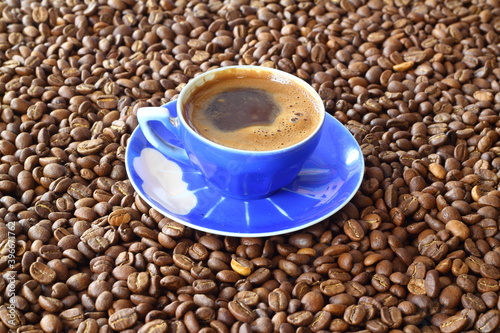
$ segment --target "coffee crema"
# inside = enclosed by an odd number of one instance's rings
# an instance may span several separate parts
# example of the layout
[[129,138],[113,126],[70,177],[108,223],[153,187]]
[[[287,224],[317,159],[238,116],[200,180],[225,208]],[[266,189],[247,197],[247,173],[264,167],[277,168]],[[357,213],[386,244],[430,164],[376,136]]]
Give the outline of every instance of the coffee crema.
[[228,71],[214,73],[215,77],[192,91],[186,99],[184,109],[186,121],[192,129],[209,140],[227,147],[252,151],[269,151],[281,149],[298,143],[311,135],[319,126],[321,119],[321,106],[301,84],[259,69],[237,69]]

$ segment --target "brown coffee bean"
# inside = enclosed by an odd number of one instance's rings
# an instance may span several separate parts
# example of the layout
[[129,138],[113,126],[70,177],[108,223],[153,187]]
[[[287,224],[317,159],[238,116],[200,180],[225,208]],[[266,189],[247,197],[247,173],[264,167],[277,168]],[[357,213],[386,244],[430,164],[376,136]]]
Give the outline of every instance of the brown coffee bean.
[[114,313],[110,316],[108,321],[111,328],[116,331],[120,331],[134,326],[138,319],[137,313],[134,309],[130,308],[125,308],[120,310],[119,310]]
[[288,308],[290,296],[284,291],[280,289],[275,289],[268,294],[268,302],[269,306],[273,311],[278,312],[286,310]]
[[447,245],[443,242],[438,240],[435,235],[430,235],[425,238],[420,242],[418,246],[420,253],[426,256],[430,257],[435,260],[442,260],[448,251]]
[[40,307],[49,312],[59,312],[64,308],[64,304],[59,300],[55,298],[43,296],[44,295],[40,295],[38,304],[39,303]]
[[194,264],[193,260],[189,258],[189,257],[182,254],[174,254],[172,257],[175,265],[178,267],[187,271],[191,270],[191,269],[194,265]]
[[460,303],[460,299],[462,295],[462,291],[461,290],[458,286],[452,285],[448,285],[443,288],[439,297],[440,303],[446,308],[454,308]]
[[344,231],[349,238],[354,241],[359,241],[364,238],[365,234],[364,231],[359,222],[353,219],[352,219],[345,221],[344,227]]
[[97,311],[105,311],[109,310],[112,306],[113,300],[114,299],[113,294],[109,291],[104,291],[98,295],[95,301],[95,307]]
[[256,314],[253,312],[249,306],[245,304],[238,300],[233,300],[235,301],[230,301],[228,304],[228,308],[233,316],[238,320],[243,321],[241,322],[249,323],[256,319]]
[[278,264],[280,269],[283,270],[286,274],[290,276],[295,277],[299,276],[301,273],[300,268],[294,263],[288,260],[280,260]]
[[65,328],[72,328],[76,329],[80,324],[80,323],[84,321],[84,314],[82,309],[80,308],[71,308],[61,312],[59,317],[62,321]]
[[145,272],[134,272],[127,277],[127,287],[134,293],[141,293],[147,290],[149,286],[150,278],[150,276]]
[[483,277],[497,280],[500,279],[500,272],[498,268],[492,265],[486,263],[480,266],[480,272]]
[[217,290],[217,286],[215,282],[213,280],[205,279],[199,279],[201,280],[196,280],[193,282],[193,286],[194,290],[196,293],[205,294],[209,294],[214,292]]
[[312,313],[315,313],[319,311],[323,308],[325,302],[324,300],[324,296],[320,293],[316,291],[310,291],[303,295],[302,299],[301,297],[301,302],[303,305],[304,310],[309,311]]
[[457,316],[453,316],[449,317],[445,320],[439,325],[441,332],[451,332],[453,333],[460,332],[466,327],[467,323],[467,318],[463,316],[459,315],[455,315]]
[[244,258],[233,258],[231,261],[231,268],[237,273],[244,276],[248,276],[249,275],[253,272],[254,266],[252,262]]
[[128,211],[124,209],[119,209],[110,213],[108,217],[108,223],[113,226],[117,227],[125,223],[129,223],[130,222],[132,217],[130,215]]
[[236,299],[249,306],[256,306],[259,301],[259,296],[256,292],[250,291],[242,291],[237,293],[234,297]]
[[167,322],[165,320],[161,319],[155,319],[145,324],[139,329],[138,333],[163,333],[167,332],[168,328]]
[[350,325],[358,325],[362,323],[365,319],[366,313],[366,311],[364,307],[359,305],[350,305],[345,309],[344,316],[344,321]]
[[426,275],[424,281],[424,288],[428,297],[437,298],[440,293],[442,287],[439,278],[439,272],[436,270],[431,270],[426,273]]
[[56,282],[58,283],[53,284],[52,288],[51,297],[58,298],[56,299],[61,299],[65,297],[69,294],[69,287],[65,284],[60,282]]
[[326,329],[330,324],[332,319],[332,315],[330,312],[326,311],[318,311],[314,316],[312,321],[309,325],[310,329],[315,332]]
[[410,279],[410,280],[407,287],[409,292],[415,295],[423,295],[426,293],[425,284],[425,280],[423,279]]
[[477,282],[477,290],[481,292],[481,293],[490,292],[495,292],[499,290],[500,288],[498,281],[490,278],[479,278]]
[[267,281],[271,278],[271,272],[268,268],[264,267],[259,267],[261,268],[258,268],[245,279],[254,285],[261,285]]
[[55,271],[46,265],[40,262],[34,262],[30,267],[30,274],[32,278],[41,284],[50,284],[54,282],[56,280],[57,276]]
[[54,333],[63,331],[63,325],[60,318],[57,316],[53,314],[46,314],[41,318],[40,325],[44,332],[52,332]]
[[88,318],[79,324],[77,331],[79,333],[87,332],[92,331],[98,330],[98,326],[99,327],[96,320],[92,318]]
[[465,308],[469,308],[474,310],[479,313],[483,313],[486,309],[486,305],[483,300],[479,297],[471,293],[465,293],[467,294],[463,294],[461,298],[461,302],[464,307]]
[[380,310],[381,319],[389,328],[393,328],[398,327],[400,326],[403,320],[402,314],[400,309],[396,307],[382,307]]
[[11,329],[17,329],[22,326],[26,324],[26,319],[24,315],[17,309],[16,308],[10,309],[5,305],[1,305],[0,308],[0,321],[7,327]]
[[91,197],[92,193],[91,189],[80,183],[73,183],[68,187],[67,192],[70,196],[76,200],[78,200],[84,198]]
[[189,255],[192,259],[200,261],[205,260],[207,259],[209,254],[207,248],[200,244],[200,243],[196,243],[189,247],[188,251]]
[[446,230],[449,230],[453,235],[458,237],[459,238],[463,241],[469,237],[470,232],[468,227],[462,222],[458,220],[451,220],[446,223]]
[[46,260],[58,259],[62,258],[62,254],[60,250],[57,246],[48,244],[40,247],[39,252],[40,256]]
[[388,291],[391,285],[388,277],[384,275],[380,274],[375,274],[372,278],[372,285],[376,290],[380,292],[384,292]]
[[287,322],[295,326],[306,326],[312,323],[312,322],[314,318],[313,314],[309,311],[298,311],[287,316]]
[[346,289],[344,285],[340,280],[334,279],[324,280],[320,285],[320,289],[323,294],[327,296],[332,296],[340,294],[345,292]]
[[68,278],[66,282],[66,283],[70,289],[77,291],[81,291],[87,288],[91,282],[91,278],[90,274],[86,273],[76,273]]
[[388,330],[388,326],[383,321],[376,319],[374,320],[370,320],[366,322],[366,327],[372,332],[385,332]]
[[480,315],[474,327],[479,331],[482,332],[493,332],[498,329],[499,326],[500,328],[500,313],[498,310],[492,309],[487,312]]

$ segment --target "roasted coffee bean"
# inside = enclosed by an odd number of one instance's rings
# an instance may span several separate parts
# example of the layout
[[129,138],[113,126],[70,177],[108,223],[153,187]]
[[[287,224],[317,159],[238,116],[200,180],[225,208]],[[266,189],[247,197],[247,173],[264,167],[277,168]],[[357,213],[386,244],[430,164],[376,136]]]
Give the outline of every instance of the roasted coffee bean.
[[246,278],[246,280],[255,285],[261,285],[270,279],[270,278],[272,274],[270,270],[271,269],[269,269],[265,267],[261,267],[259,268],[258,268]]
[[110,291],[104,291],[97,296],[94,305],[97,311],[104,311],[109,310],[112,306],[114,297],[112,292]]
[[336,279],[329,279],[329,280],[322,281],[320,285],[320,289],[323,294],[327,296],[333,296],[345,292],[345,287],[341,281]]
[[34,262],[30,267],[30,274],[34,280],[35,280],[41,284],[45,284],[45,285],[53,283],[56,279],[57,277],[56,273],[53,269],[46,265],[40,262]]
[[76,329],[80,324],[80,323],[84,321],[84,314],[82,308],[78,308],[74,307],[76,308],[72,308],[62,311],[60,314],[60,318],[62,321],[64,327],[67,328],[74,328]]
[[313,319],[314,319],[313,314],[309,311],[304,311],[306,310],[302,311],[295,312],[287,316],[287,322],[295,326],[306,326],[312,323]]
[[2,305],[1,307],[0,305],[0,319],[3,324],[4,325],[10,329],[17,329],[22,326],[26,323],[26,319],[25,317],[18,309],[14,308],[9,309],[6,305]]
[[284,291],[280,289],[275,289],[268,294],[268,302],[269,306],[273,311],[278,312],[283,311],[287,309],[289,304],[289,300],[290,296]]
[[311,330],[316,332],[327,328],[330,324],[332,319],[332,315],[331,313],[327,311],[322,310],[315,313],[313,320],[309,326]]
[[206,279],[199,279],[201,280],[196,280],[193,282],[193,286],[194,290],[196,293],[205,294],[210,294],[216,291],[217,287],[216,283],[212,280]]
[[389,328],[393,328],[398,327],[400,326],[403,320],[403,317],[400,309],[396,307],[382,307],[380,310],[381,319]]
[[365,234],[363,229],[359,223],[359,222],[353,219],[349,219],[351,220],[346,221],[344,225],[344,231],[349,238],[354,241],[359,241],[364,238]]
[[323,308],[324,304],[324,296],[320,293],[316,291],[311,291],[304,294],[305,295],[301,298],[301,302],[303,305],[304,310],[311,311],[309,312],[315,313],[319,311]]
[[466,327],[467,323],[467,318],[464,316],[459,315],[455,315],[450,317],[446,319],[439,325],[439,329],[443,332],[451,332],[453,333],[460,332]]
[[39,250],[40,256],[46,260],[58,259],[62,258],[62,254],[60,250],[57,246],[48,244],[46,245],[41,246]]
[[78,327],[77,332],[80,333],[89,331],[98,330],[98,324],[96,320],[92,318],[89,318],[80,323]]
[[120,331],[134,326],[138,319],[138,314],[134,309],[130,308],[125,308],[117,311],[110,316],[108,321],[111,328],[116,331]]
[[130,274],[127,279],[127,287],[134,293],[141,293],[147,290],[149,286],[150,279],[149,275],[145,272],[135,272],[131,274]]
[[462,295],[462,291],[461,290],[458,286],[454,285],[448,285],[443,288],[439,297],[440,303],[446,308],[456,308],[456,306],[460,303],[460,299]]
[[62,332],[63,330],[63,325],[60,318],[57,316],[53,314],[46,314],[41,318],[40,323],[40,327],[46,332]]
[[192,259],[185,255],[176,253],[172,256],[174,264],[178,267],[185,270],[189,271],[194,265],[194,263]]
[[385,332],[388,330],[388,326],[382,321],[377,319],[375,320],[370,320],[366,322],[366,327],[372,332]]
[[125,223],[129,223],[130,222],[132,217],[130,216],[129,212],[125,209],[119,209],[110,213],[108,217],[108,223],[113,226],[117,227]]
[[446,223],[446,229],[450,231],[453,235],[458,237],[459,238],[463,241],[469,237],[470,232],[468,228],[463,222],[456,220],[451,220]]
[[497,280],[492,279],[488,278],[479,278],[477,282],[477,290],[482,293],[489,292],[495,292],[499,290],[500,288],[499,284],[498,284]]
[[500,277],[500,272],[498,268],[492,265],[486,263],[480,266],[480,272],[483,277],[493,279],[497,279],[497,281]]
[[89,188],[84,185],[80,183],[73,183],[68,187],[67,192],[73,199],[78,200],[84,198],[91,197],[92,193],[92,192]]
[[238,320],[243,321],[241,322],[249,323],[256,319],[256,315],[251,309],[249,306],[238,300],[233,300],[235,301],[230,301],[228,304],[228,308],[233,316]]
[[91,282],[91,278],[89,274],[85,273],[78,273],[71,276],[67,279],[66,283],[70,289],[77,291],[81,291],[87,288]]
[[141,327],[138,332],[141,333],[163,333],[167,332],[168,328],[167,322],[165,320],[161,319],[156,319],[149,322],[148,322]]
[[248,276],[249,275],[253,272],[254,266],[252,262],[244,258],[233,258],[231,261],[231,266],[234,271],[239,274],[244,276]]
[[480,315],[476,322],[474,327],[479,331],[482,332],[493,332],[498,329],[499,326],[500,328],[500,313],[497,309],[492,309],[487,312]]
[[346,322],[350,325],[358,325],[362,323],[365,319],[366,313],[366,311],[364,307],[359,305],[349,305],[345,310],[343,318],[345,322]]
[[39,298],[39,305],[45,310],[52,313],[56,312],[60,312],[64,307],[64,304],[58,299],[52,297],[48,297],[41,295]]
[[474,310],[479,313],[483,313],[486,309],[486,305],[482,299],[478,296],[471,293],[466,293],[468,294],[463,294],[461,298],[462,306],[463,304],[464,308],[469,308]]

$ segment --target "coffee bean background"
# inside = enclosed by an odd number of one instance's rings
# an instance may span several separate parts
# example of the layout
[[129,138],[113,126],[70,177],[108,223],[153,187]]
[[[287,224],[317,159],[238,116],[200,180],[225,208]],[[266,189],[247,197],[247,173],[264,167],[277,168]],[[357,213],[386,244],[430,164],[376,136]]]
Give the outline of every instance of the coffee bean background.
[[[323,0],[313,1],[279,0],[146,0],[7,0],[0,2],[0,271],[0,333],[7,332],[274,332],[405,332],[500,332],[499,136],[500,132],[500,2],[496,0]],[[271,66],[296,75],[311,84],[322,95],[327,111],[343,123],[361,145],[366,166],[364,181],[352,201],[329,219],[292,234],[263,238],[236,238],[211,235],[184,227],[153,210],[134,193],[123,163],[128,138],[137,125],[135,114],[139,107],[161,105],[175,98],[193,76],[212,68],[237,64]],[[9,243],[15,238],[15,264],[8,266]],[[8,270],[17,273],[12,285],[5,274]],[[15,297],[10,297],[9,286],[15,287]]]

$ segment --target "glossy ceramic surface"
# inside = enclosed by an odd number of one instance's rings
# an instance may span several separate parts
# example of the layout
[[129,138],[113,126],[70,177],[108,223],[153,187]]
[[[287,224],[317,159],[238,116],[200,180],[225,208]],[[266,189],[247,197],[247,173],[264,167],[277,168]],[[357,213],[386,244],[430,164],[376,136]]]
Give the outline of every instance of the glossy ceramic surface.
[[136,191],[151,206],[164,215],[189,227],[215,234],[240,237],[249,236],[255,237],[276,235],[301,229],[319,222],[335,213],[351,200],[359,187],[363,178],[364,166],[363,157],[359,146],[353,137],[341,123],[331,116],[327,115],[319,144],[298,175],[290,184],[269,197],[265,198],[245,201],[227,197],[211,187],[199,171],[192,166],[176,162],[155,149],[145,138],[140,127],[136,128],[129,140],[126,153],[126,166],[129,178]]
[[[290,183],[297,175],[318,144],[324,123],[325,112],[323,104],[319,95],[311,86],[304,81],[291,74],[275,69],[258,66],[230,66],[211,70],[197,76],[183,88],[177,100],[172,101],[161,107],[145,107],[137,110],[137,118],[144,135],[149,142],[169,159],[184,164],[195,165],[196,169],[200,171],[213,187],[228,196],[244,200],[266,197]],[[264,151],[256,151],[236,149],[221,145],[207,139],[189,126],[183,108],[203,84],[216,80],[220,72],[227,72],[245,82],[245,77],[251,77],[259,74],[272,81],[281,82],[294,82],[294,86],[300,87],[303,92],[305,98],[312,100],[318,108],[316,116],[317,121],[306,138],[296,144],[279,149]],[[301,112],[301,108],[294,111]]]

